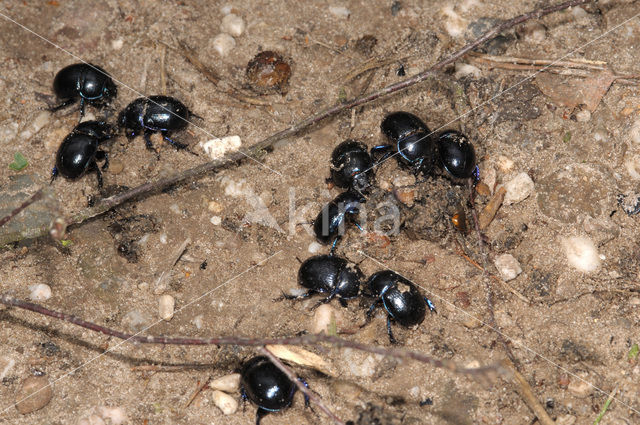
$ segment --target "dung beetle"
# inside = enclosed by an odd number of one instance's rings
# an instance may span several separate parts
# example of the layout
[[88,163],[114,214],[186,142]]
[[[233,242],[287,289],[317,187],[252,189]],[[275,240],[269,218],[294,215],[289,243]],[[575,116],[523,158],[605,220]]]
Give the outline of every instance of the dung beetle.
[[[352,222],[354,217],[360,213],[360,206],[367,201],[361,194],[354,191],[349,190],[340,194],[335,198],[323,207],[314,222],[314,232],[318,241],[323,244],[327,244],[333,239],[332,253],[338,241],[344,233],[344,227],[346,222]],[[362,229],[355,221],[354,224],[362,230]]]
[[416,175],[420,173],[427,174],[431,172],[435,158],[435,146],[429,129],[421,119],[411,113],[400,111],[389,114],[385,117],[381,124],[381,131],[387,138],[391,144],[377,146],[372,148],[371,152],[375,159],[380,153],[384,155],[377,161],[380,162],[389,157],[394,156],[402,166],[410,167]]
[[[296,384],[290,380],[288,376],[275,365],[265,356],[256,356],[247,361],[243,366],[241,372],[241,393],[244,400],[248,399],[258,406],[256,417],[256,425],[259,425],[261,420],[266,414],[284,409],[290,406],[297,388]],[[305,406],[309,406],[309,399],[305,396]],[[305,381],[300,378],[298,378],[304,385],[308,387]]]
[[474,149],[472,144],[464,134],[453,130],[449,130],[441,133],[438,137],[436,143],[440,165],[453,177],[457,179],[465,179],[473,177],[476,182],[479,178],[479,172],[476,163],[476,158]]
[[367,146],[360,142],[354,140],[348,139],[338,145],[334,150],[331,157],[331,176],[330,181],[340,188],[352,189],[359,192],[366,192],[371,185],[371,180],[373,173],[373,161],[369,153]]
[[395,345],[396,341],[391,330],[391,319],[406,327],[410,327],[419,324],[424,320],[426,308],[433,312],[437,311],[432,302],[421,294],[416,286],[412,282],[400,275],[390,270],[385,270],[373,274],[368,280],[365,285],[370,294],[377,298],[367,312],[367,318],[370,319],[377,305],[381,302],[387,312],[387,332],[391,343]]
[[99,121],[87,121],[79,124],[65,138],[62,142],[58,150],[56,158],[56,164],[53,168],[51,182],[53,182],[59,173],[66,178],[71,179],[75,179],[80,177],[88,171],[96,171],[98,183],[98,187],[101,188],[103,183],[101,171],[97,165],[96,160],[104,160],[103,170],[108,169],[108,157],[107,153],[99,149],[99,145],[113,136],[113,129],[109,124]]
[[85,109],[85,104],[88,103],[97,106],[103,106],[117,95],[117,88],[109,74],[100,67],[96,65],[85,63],[76,63],[68,66],[59,71],[54,78],[53,87],[54,93],[62,103],[49,109],[54,112],[74,103],[80,98],[80,111],[81,119],[84,115]]
[[346,300],[357,297],[360,291],[361,282],[364,276],[358,267],[344,258],[332,255],[317,255],[306,260],[302,263],[298,273],[298,284],[309,290],[301,296],[284,295],[284,298],[291,299],[305,298],[317,293],[329,294],[328,296],[316,304],[313,308],[317,307],[321,304],[330,302],[336,296],[343,307],[347,306]]
[[130,103],[120,114],[118,120],[120,127],[125,129],[127,138],[132,139],[142,131],[147,149],[155,151],[152,143],[150,139],[150,135],[157,132],[161,133],[164,139],[177,149],[185,149],[187,145],[173,140],[168,136],[174,131],[178,131],[184,129],[188,125],[188,121],[192,116],[196,116],[180,101],[171,97],[159,95],[146,98],[139,98]]

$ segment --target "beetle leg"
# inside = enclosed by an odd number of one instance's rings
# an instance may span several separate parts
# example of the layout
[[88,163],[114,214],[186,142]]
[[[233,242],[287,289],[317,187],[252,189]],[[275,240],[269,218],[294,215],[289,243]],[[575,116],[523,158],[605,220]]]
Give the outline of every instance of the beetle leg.
[[51,178],[50,183],[51,185],[56,178],[57,178],[58,172],[57,168],[58,167],[54,166],[51,173]]
[[185,149],[186,149],[188,145],[175,141],[168,137],[167,133],[166,131],[162,131],[161,133],[164,139],[167,141],[178,150]]
[[299,299],[306,298],[316,293],[316,292],[310,290],[305,293],[300,295],[292,295],[282,292],[282,295],[279,297],[274,299],[274,301],[282,301],[286,299],[289,300],[295,300]]
[[85,114],[85,100],[82,96],[80,99],[80,117],[79,122],[81,121]]
[[103,179],[101,171],[94,159],[90,164],[88,168],[90,170],[94,170],[96,173],[98,184],[98,188],[102,188],[103,186]]
[[394,345],[398,343],[397,342],[393,335],[391,327],[391,318],[388,314],[387,319],[387,332],[389,337],[390,343]]
[[[299,377],[298,376],[298,380],[308,389],[310,389],[310,387],[306,381],[303,378]],[[310,400],[306,393],[305,395],[304,393],[305,405],[305,407],[310,407]]]
[[145,141],[145,145],[147,149],[153,151],[159,159],[159,154],[158,152],[153,145],[153,144],[150,138],[152,132],[148,130],[145,130],[143,136],[143,137]]
[[310,310],[314,310],[318,307],[323,304],[329,303],[336,295],[335,291],[334,293],[333,291],[331,294],[318,302],[312,307],[311,308]]
[[263,407],[258,407],[256,414],[256,425],[260,425],[260,422],[263,417],[269,413],[271,412],[267,410],[262,408]]
[[[371,156],[373,157],[376,162],[375,166],[389,158],[393,154],[391,151],[393,147],[392,145],[380,145],[372,148],[370,151]],[[382,154],[382,155],[379,159],[375,159],[375,158],[378,154]]]
[[98,150],[96,153],[96,159],[99,160],[104,160],[104,163],[101,169],[103,170],[103,171],[108,169],[109,163],[109,158],[108,153],[104,151]]
[[367,320],[367,322],[371,320],[373,312],[381,300],[380,298],[376,299],[369,308],[366,314]]
[[329,255],[333,255],[337,244],[341,237],[339,234],[334,240],[331,247]]
[[343,298],[339,298],[338,300],[342,307],[347,308],[348,306],[348,305],[345,299]]
[[431,312],[437,313],[435,306],[431,300],[426,297],[423,297],[428,307]]
[[51,112],[55,112],[68,106],[74,104],[77,100],[77,98],[72,98],[74,99],[70,99],[63,101],[58,105],[49,108],[47,109]]

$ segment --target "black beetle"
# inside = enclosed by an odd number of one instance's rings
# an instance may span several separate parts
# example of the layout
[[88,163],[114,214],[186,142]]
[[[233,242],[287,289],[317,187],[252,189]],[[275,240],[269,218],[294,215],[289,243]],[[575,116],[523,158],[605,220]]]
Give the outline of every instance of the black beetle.
[[385,270],[373,274],[366,283],[366,287],[370,294],[377,298],[367,312],[367,318],[370,319],[374,310],[381,301],[387,312],[387,332],[391,343],[395,345],[396,341],[391,330],[391,319],[396,320],[401,326],[410,327],[419,324],[424,320],[426,308],[433,312],[437,311],[432,302],[421,294],[416,286],[412,282],[400,275],[390,270]]
[[96,171],[98,182],[98,187],[102,187],[102,176],[100,168],[97,165],[96,160],[105,160],[101,170],[108,169],[108,157],[107,153],[99,149],[99,145],[113,136],[113,130],[111,126],[105,122],[95,121],[89,121],[78,124],[65,138],[62,142],[58,150],[56,158],[56,164],[53,169],[51,183],[60,174],[66,178],[71,179],[75,179],[80,177],[88,171]]
[[337,186],[342,188],[353,189],[360,192],[366,192],[371,185],[371,180],[373,172],[373,161],[369,153],[367,146],[360,142],[354,140],[348,139],[338,145],[333,151],[331,158],[331,177],[329,180]]
[[130,103],[120,114],[118,120],[120,127],[125,129],[127,138],[131,139],[135,137],[138,133],[142,131],[146,146],[150,150],[156,151],[150,139],[150,135],[159,131],[165,140],[178,149],[185,149],[188,145],[171,140],[168,136],[174,131],[178,131],[184,129],[188,125],[188,121],[192,116],[196,116],[180,101],[171,97],[158,95],[145,98],[139,98]]
[[[335,198],[323,207],[314,222],[314,232],[318,241],[324,244],[328,244],[333,238],[332,252],[335,247],[337,242],[344,233],[344,228],[345,222],[350,221],[360,213],[360,206],[367,201],[360,193],[348,190],[340,194]],[[360,228],[359,224],[353,223]]]
[[53,87],[54,92],[61,102],[60,104],[50,109],[50,111],[54,112],[74,103],[80,98],[80,115],[84,117],[85,107],[85,102],[97,106],[103,106],[109,101],[117,95],[117,88],[109,74],[100,67],[96,65],[85,63],[76,63],[68,66],[59,71],[54,78]]
[[411,113],[399,111],[387,115],[381,124],[381,131],[392,144],[376,146],[370,151],[374,157],[378,154],[382,153],[385,155],[378,161],[380,162],[391,156],[395,156],[399,163],[404,166],[410,167],[416,175],[419,173],[428,174],[432,170],[435,158],[435,146],[429,129],[421,119]]
[[[291,405],[297,387],[295,383],[290,380],[288,376],[275,365],[265,356],[256,356],[247,361],[243,366],[241,372],[241,393],[244,400],[248,399],[258,406],[256,417],[256,425],[259,425],[261,420],[266,414],[284,409]],[[309,406],[309,400],[305,394],[305,406]],[[306,386],[309,386],[301,378],[297,378]]]
[[441,133],[438,137],[436,143],[439,158],[441,166],[453,177],[459,179],[465,179],[474,177],[474,180],[478,180],[478,169],[476,163],[476,158],[474,149],[472,144],[464,134],[453,130],[449,130]]
[[313,307],[314,309],[321,304],[330,302],[333,298],[337,297],[342,306],[347,307],[346,300],[357,297],[359,293],[362,280],[365,276],[356,265],[343,258],[332,255],[317,255],[306,260],[302,263],[298,273],[298,284],[308,289],[306,293],[300,296],[284,295],[284,298],[290,299],[305,298],[317,293],[329,294],[325,298]]

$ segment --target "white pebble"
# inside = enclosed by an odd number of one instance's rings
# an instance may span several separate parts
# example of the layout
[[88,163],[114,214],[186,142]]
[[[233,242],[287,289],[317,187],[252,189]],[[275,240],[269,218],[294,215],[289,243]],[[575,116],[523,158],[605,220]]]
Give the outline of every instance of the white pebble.
[[445,18],[445,29],[451,37],[458,37],[462,36],[467,26],[467,22],[462,18],[454,11],[452,6],[448,5],[441,9],[441,13]]
[[240,16],[230,13],[225,16],[222,20],[220,27],[221,31],[222,31],[235,37],[239,37],[244,32],[245,26],[244,20]]
[[343,356],[345,361],[345,365],[349,367],[349,371],[356,377],[369,377],[374,375],[377,362],[374,356],[369,354],[369,355],[348,348],[343,351]]
[[210,222],[214,225],[216,225],[216,226],[221,224],[222,220],[220,216],[213,216],[210,218]]
[[562,239],[561,243],[566,255],[568,261],[571,266],[580,271],[587,273],[595,271],[599,268],[601,261],[596,247],[591,239],[584,237],[570,237]]
[[228,136],[221,138],[215,138],[210,140],[206,142],[200,142],[199,146],[200,145],[206,154],[207,154],[213,159],[217,159],[222,157],[228,152],[233,152],[238,150],[241,145],[241,138],[236,135],[233,136]]
[[123,47],[124,41],[122,38],[118,38],[118,39],[112,41],[111,45],[112,49],[116,50],[120,50]]
[[331,305],[327,304],[323,304],[315,309],[310,331],[314,334],[318,334],[323,333],[328,334],[328,331],[332,323],[336,324],[336,314],[335,310]]
[[589,396],[593,393],[594,389],[592,385],[584,380],[576,378],[572,379],[567,388],[567,390],[575,396],[579,398],[585,398]]
[[632,179],[636,180],[640,179],[640,155],[636,154],[635,155],[631,155],[625,158],[624,165],[627,172]]
[[534,183],[527,173],[522,172],[504,185],[506,192],[503,203],[507,205],[518,203],[526,199],[533,191],[534,187]]
[[214,379],[208,385],[209,389],[223,391],[229,393],[233,393],[239,390],[240,384],[241,375],[239,373],[235,373],[227,375]]
[[162,233],[159,238],[160,242],[163,244],[167,244],[167,238],[168,238],[166,233]]
[[586,122],[590,121],[591,117],[591,113],[590,111],[585,109],[586,110],[582,110],[577,113],[576,114],[576,120],[579,122]]
[[636,144],[640,144],[640,119],[635,121],[630,130],[629,135],[632,141]]
[[230,35],[225,33],[221,33],[216,36],[213,41],[213,48],[219,55],[223,57],[227,55],[234,48],[236,44],[235,39]]
[[128,419],[124,409],[120,407],[113,407],[101,406],[100,409],[100,414],[103,419],[109,419],[112,425],[120,425],[126,422]]
[[454,75],[457,80],[463,77],[470,76],[477,78],[481,78],[481,73],[480,69],[475,66],[466,63],[457,62],[455,65],[455,73]]
[[50,298],[52,294],[52,290],[48,285],[44,284],[37,284],[29,286],[29,288],[31,291],[29,298],[34,301],[45,301]]
[[503,280],[508,281],[513,279],[517,277],[522,271],[521,267],[517,259],[510,254],[502,254],[494,259],[494,264]]
[[486,184],[492,193],[497,179],[497,173],[494,167],[487,164],[481,166],[480,170],[481,181]]
[[330,6],[329,8],[329,12],[335,16],[339,18],[343,18],[348,19],[350,15],[350,10],[345,7],[341,6]]
[[213,399],[216,406],[221,410],[224,415],[230,415],[236,412],[238,407],[238,403],[235,398],[221,391],[215,390],[212,395]]
[[203,315],[198,315],[191,321],[198,330],[199,330],[202,328],[203,324]]
[[172,212],[179,215],[183,213],[182,212],[180,209],[179,205],[176,203],[172,204],[171,204],[169,208]]
[[173,296],[166,294],[159,297],[159,314],[160,318],[166,321],[170,321],[173,318],[175,305],[175,300]]
[[414,399],[419,399],[420,397],[420,389],[417,385],[413,387],[408,390],[410,396]]
[[317,253],[322,249],[322,245],[321,245],[317,242],[313,241],[315,242],[310,243],[308,247],[308,252],[312,254],[316,254]]
[[94,414],[87,417],[85,417],[81,418],[77,423],[77,425],[105,425],[105,424],[104,420],[99,416]]
[[234,8],[232,5],[227,4],[227,5],[222,6],[220,9],[221,14],[223,15],[227,15],[231,13]]
[[45,126],[50,122],[52,114],[48,111],[43,111],[37,115],[32,123],[32,126],[34,134],[37,133]]
[[513,169],[514,163],[513,161],[505,156],[500,156],[498,157],[497,164],[496,164],[499,170],[503,173],[507,173],[511,171]]

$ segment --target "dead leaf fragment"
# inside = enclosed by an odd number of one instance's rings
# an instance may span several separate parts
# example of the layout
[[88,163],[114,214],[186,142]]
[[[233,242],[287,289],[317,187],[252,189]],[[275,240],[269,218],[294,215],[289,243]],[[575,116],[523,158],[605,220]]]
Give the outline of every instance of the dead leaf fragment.
[[595,76],[583,79],[579,78],[564,78],[558,75],[540,73],[536,76],[535,83],[541,91],[555,103],[564,106],[571,108],[575,108],[579,105],[584,105],[589,112],[594,112],[600,102],[616,78],[610,71],[606,70],[601,72]]
[[272,354],[281,359],[289,362],[315,369],[329,376],[335,376],[335,372],[326,361],[316,354],[301,348],[293,346],[275,345],[267,345],[266,347]]

